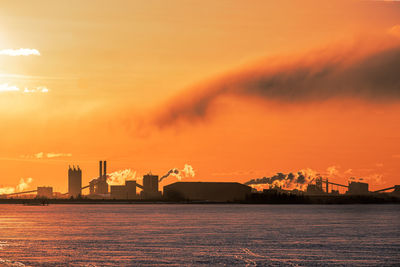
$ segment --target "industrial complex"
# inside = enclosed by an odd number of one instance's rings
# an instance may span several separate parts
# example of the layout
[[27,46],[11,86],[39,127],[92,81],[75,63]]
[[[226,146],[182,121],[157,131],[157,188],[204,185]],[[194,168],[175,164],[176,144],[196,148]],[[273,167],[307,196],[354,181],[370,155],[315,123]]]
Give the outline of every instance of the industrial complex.
[[[123,184],[113,185],[109,185],[110,181],[107,172],[107,161],[99,161],[99,174],[86,185],[82,186],[82,171],[79,166],[69,166],[67,178],[68,184],[68,193],[63,193],[53,192],[53,188],[49,186],[41,186],[34,190],[13,193],[0,195],[1,199],[27,199],[31,198],[42,199],[59,199],[114,200],[119,201],[123,200],[136,201],[184,201],[197,202],[201,201],[210,202],[244,202],[254,199],[259,199],[266,196],[266,199],[278,195],[318,197],[335,196],[368,196],[391,197],[400,198],[400,185],[396,185],[391,187],[370,192],[368,183],[352,181],[346,185],[332,182],[327,179],[319,177],[307,184],[306,189],[302,190],[295,189],[290,190],[276,186],[271,186],[260,191],[248,185],[234,182],[184,182],[180,181],[164,186],[162,191],[159,189],[159,182],[167,176],[165,175],[160,178],[156,175],[150,173],[143,176],[141,185],[137,180],[125,180]],[[339,191],[346,190],[344,194],[340,194]],[[248,181],[250,182],[259,181],[259,179]]]

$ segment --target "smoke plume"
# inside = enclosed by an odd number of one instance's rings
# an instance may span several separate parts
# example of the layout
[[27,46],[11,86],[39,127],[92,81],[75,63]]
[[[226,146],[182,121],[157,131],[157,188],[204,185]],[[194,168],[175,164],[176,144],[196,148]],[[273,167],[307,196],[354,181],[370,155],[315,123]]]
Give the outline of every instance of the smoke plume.
[[305,169],[294,173],[291,172],[287,174],[282,173],[278,173],[275,175],[270,177],[266,177],[250,180],[244,184],[252,186],[255,185],[265,185],[269,188],[275,188],[275,187],[288,189],[292,189],[305,190],[308,184],[312,183],[316,178],[321,176],[313,170],[309,169]]
[[160,182],[164,179],[168,177],[172,174],[179,174],[179,170],[175,168],[170,170],[166,173],[166,174],[159,179],[159,183]]
[[14,187],[4,187],[0,188],[0,194],[10,194],[23,191],[30,187],[31,182],[32,184],[33,179],[29,177],[25,179],[23,178],[20,179],[19,184]]
[[174,168],[170,170],[163,176],[159,179],[159,183],[160,182],[171,175],[176,177],[178,180],[182,180],[184,178],[188,178],[193,177],[195,176],[195,172],[192,166],[188,164],[185,164],[183,169],[181,170]]
[[155,123],[161,127],[184,121],[192,121],[202,119],[208,115],[213,104],[222,97],[227,97],[253,98],[290,103],[304,103],[314,101],[322,101],[339,98],[359,99],[372,102],[400,101],[400,40],[395,34],[381,36],[379,41],[360,41],[349,46],[329,48],[298,56],[275,58],[249,68],[237,71],[205,84],[200,85],[175,98],[156,116]]

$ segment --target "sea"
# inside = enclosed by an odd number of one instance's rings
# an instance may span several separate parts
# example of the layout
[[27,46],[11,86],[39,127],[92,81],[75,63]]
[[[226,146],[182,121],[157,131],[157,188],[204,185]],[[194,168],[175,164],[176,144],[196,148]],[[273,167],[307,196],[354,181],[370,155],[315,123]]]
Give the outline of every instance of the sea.
[[0,208],[0,266],[400,266],[400,205],[253,205],[231,204],[107,204],[30,206],[2,204]]

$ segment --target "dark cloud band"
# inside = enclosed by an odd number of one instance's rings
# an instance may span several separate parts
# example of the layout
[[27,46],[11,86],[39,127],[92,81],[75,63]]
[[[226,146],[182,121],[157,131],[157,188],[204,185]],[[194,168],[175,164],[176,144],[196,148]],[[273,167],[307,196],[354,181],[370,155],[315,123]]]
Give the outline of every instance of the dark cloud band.
[[172,100],[167,107],[156,117],[156,125],[163,126],[173,124],[179,121],[191,121],[205,118],[215,101],[222,96],[251,97],[268,100],[298,103],[314,101],[322,101],[337,98],[352,98],[370,101],[400,101],[400,45],[392,45],[362,53],[363,47],[355,47],[345,50],[329,51],[308,54],[296,59],[284,59],[281,64],[271,63],[272,67],[268,61],[257,66],[228,75],[226,75],[215,81],[192,89]]

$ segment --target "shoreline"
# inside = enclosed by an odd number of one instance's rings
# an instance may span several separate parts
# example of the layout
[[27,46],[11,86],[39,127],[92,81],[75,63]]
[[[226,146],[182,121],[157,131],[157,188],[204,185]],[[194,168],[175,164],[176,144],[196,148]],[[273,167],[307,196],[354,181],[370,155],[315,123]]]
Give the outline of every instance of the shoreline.
[[110,205],[155,204],[162,204],[160,205],[171,204],[192,205],[199,204],[203,205],[230,204],[236,204],[240,205],[244,204],[251,205],[327,205],[342,205],[361,204],[365,205],[370,204],[400,204],[400,198],[393,196],[325,196],[303,196],[295,198],[287,198],[287,196],[281,196],[252,198],[247,200],[241,201],[222,202],[214,201],[193,201],[151,200],[144,200],[136,199],[128,200],[94,199],[0,199],[0,204],[14,204],[30,206],[58,205],[63,204],[86,205],[97,205],[95,204]]

